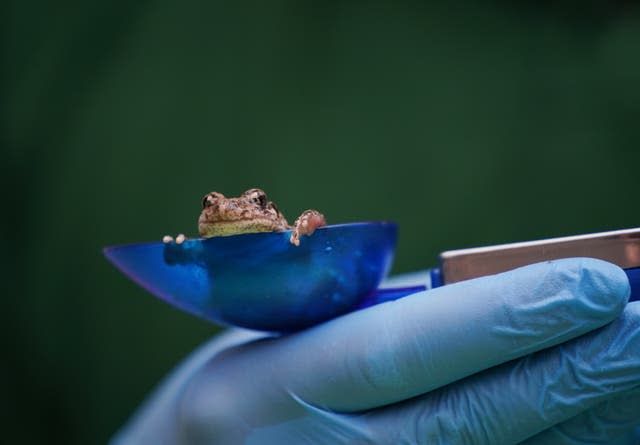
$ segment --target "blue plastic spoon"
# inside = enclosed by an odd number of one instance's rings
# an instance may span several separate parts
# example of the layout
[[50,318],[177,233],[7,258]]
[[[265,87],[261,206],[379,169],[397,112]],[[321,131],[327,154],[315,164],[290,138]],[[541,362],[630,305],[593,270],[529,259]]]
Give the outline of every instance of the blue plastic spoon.
[[290,232],[259,233],[201,239],[190,239],[181,244],[159,242],[109,247],[104,250],[105,256],[134,281],[167,303],[216,323],[261,330],[285,332],[301,329],[362,307],[403,296],[425,289],[425,286],[377,290],[379,284],[388,273],[394,254],[398,227],[389,221],[332,225],[317,229],[313,235],[302,237],[300,247],[289,243]]

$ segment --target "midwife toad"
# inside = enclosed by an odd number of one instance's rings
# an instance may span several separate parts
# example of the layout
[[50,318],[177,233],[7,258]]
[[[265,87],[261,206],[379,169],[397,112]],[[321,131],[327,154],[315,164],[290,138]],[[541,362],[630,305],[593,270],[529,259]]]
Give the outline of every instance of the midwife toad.
[[[222,194],[214,191],[204,196],[202,202],[203,208],[198,221],[199,234],[203,237],[226,236],[249,233],[283,231],[292,229],[290,242],[296,246],[300,245],[300,237],[304,235],[310,235],[319,227],[326,225],[325,217],[317,210],[305,210],[296,220],[293,226],[289,225],[286,219],[273,202],[267,200],[265,192],[260,189],[255,188],[245,191],[239,198],[227,198]],[[181,234],[176,237],[176,243],[181,244],[186,238]],[[163,242],[168,243],[173,241],[173,237],[165,236]]]

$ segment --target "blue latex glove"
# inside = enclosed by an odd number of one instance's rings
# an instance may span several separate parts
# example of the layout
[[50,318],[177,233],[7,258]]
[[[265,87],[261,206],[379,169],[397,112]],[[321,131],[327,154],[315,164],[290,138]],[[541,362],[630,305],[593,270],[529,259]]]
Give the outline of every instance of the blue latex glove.
[[618,267],[593,259],[570,259],[532,265],[506,273],[441,287],[355,312],[307,330],[284,337],[271,337],[247,331],[234,331],[202,347],[171,376],[113,441],[117,443],[272,444],[517,444],[639,443],[634,431],[640,423],[640,307],[637,302],[626,305],[629,294],[628,280]]

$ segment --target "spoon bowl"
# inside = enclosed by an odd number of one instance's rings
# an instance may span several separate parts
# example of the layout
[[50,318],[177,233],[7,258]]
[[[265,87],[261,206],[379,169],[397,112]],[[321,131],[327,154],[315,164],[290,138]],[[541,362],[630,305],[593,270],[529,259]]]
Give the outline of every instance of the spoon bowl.
[[157,297],[172,305],[216,323],[260,330],[284,332],[298,330],[351,311],[366,303],[388,272],[393,258],[397,236],[397,225],[391,222],[365,222],[325,226],[317,229],[313,235],[302,237],[299,247],[289,243],[290,231],[246,234],[223,237],[189,239],[181,244],[156,242],[109,247],[104,249],[105,256],[123,273]]

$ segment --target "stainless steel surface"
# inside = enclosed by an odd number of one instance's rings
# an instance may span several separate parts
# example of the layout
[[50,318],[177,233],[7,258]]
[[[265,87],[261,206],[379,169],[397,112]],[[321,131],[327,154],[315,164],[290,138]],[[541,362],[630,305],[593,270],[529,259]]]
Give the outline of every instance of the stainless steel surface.
[[441,253],[440,258],[441,269],[444,285],[481,276],[489,275],[509,270],[532,263],[556,259],[574,257],[588,257],[602,259],[613,263],[623,268],[640,267],[640,228],[623,230],[516,243],[466,249],[448,251]]

